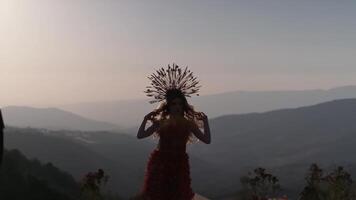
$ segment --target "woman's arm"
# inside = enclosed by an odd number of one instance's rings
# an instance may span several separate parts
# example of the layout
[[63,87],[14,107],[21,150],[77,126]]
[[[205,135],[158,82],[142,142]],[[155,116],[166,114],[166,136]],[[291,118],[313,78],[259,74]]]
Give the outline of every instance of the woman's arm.
[[151,135],[156,131],[158,130],[159,126],[158,122],[153,123],[150,127],[145,130],[145,127],[148,120],[152,118],[152,117],[155,113],[156,112],[152,112],[148,114],[144,117],[144,119],[141,124],[137,134],[137,138],[140,139],[147,137]]
[[211,139],[210,130],[209,124],[207,116],[203,113],[201,113],[202,115],[202,119],[204,123],[204,133],[202,132],[196,124],[196,123],[193,122],[192,125],[191,130],[196,137],[200,140],[207,144],[209,144],[211,143]]

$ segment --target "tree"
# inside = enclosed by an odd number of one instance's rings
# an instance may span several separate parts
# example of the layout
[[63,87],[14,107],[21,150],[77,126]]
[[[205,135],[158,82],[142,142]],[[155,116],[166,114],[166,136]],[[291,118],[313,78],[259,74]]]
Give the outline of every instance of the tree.
[[104,196],[101,192],[101,188],[107,183],[109,176],[105,175],[103,170],[99,168],[97,172],[90,172],[86,174],[82,181],[81,186],[81,196],[83,200],[104,200]]
[[323,186],[321,186],[323,179],[323,171],[317,164],[313,163],[310,167],[306,177],[305,179],[307,183],[300,195],[300,200],[321,200],[325,199],[325,195],[322,190],[321,187]]
[[239,195],[241,199],[253,200],[261,200],[266,199],[269,197],[275,196],[280,190],[280,187],[278,178],[266,172],[267,171],[263,168],[257,168],[252,172],[254,173],[248,172],[248,176],[244,176],[240,178],[241,183],[242,185],[242,189],[239,193]]
[[323,169],[319,168],[317,164],[312,164],[309,170],[307,177],[306,176],[307,185],[300,194],[299,200],[351,200],[356,198],[355,193],[352,188],[353,182],[349,173],[345,171],[343,167],[339,166],[330,173],[324,176],[323,173]]
[[325,177],[324,176],[324,181],[328,183],[327,185],[326,194],[328,200],[348,200],[355,199],[355,195],[352,190],[352,186],[353,182],[351,178],[351,175],[343,169],[344,168],[340,166],[335,169],[329,174]]

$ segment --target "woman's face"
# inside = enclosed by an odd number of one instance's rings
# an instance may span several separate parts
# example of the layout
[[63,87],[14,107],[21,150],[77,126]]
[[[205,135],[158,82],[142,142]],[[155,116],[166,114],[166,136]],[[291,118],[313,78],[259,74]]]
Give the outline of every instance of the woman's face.
[[173,99],[169,107],[170,113],[172,115],[182,115],[183,113],[183,103],[182,99],[178,98],[174,98],[176,99]]

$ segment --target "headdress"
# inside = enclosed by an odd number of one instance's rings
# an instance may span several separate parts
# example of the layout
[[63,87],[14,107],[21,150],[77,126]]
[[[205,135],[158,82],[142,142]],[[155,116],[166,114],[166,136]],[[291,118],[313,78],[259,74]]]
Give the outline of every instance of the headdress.
[[194,77],[192,72],[187,67],[183,70],[177,65],[173,63],[172,68],[169,64],[167,69],[162,68],[158,70],[154,73],[147,77],[151,80],[151,85],[146,87],[148,89],[144,92],[150,97],[154,97],[154,100],[149,101],[151,104],[165,100],[167,98],[167,94],[174,92],[178,92],[187,97],[191,97],[191,95],[196,93],[197,96],[199,96],[198,92],[200,87],[199,82],[196,77]]

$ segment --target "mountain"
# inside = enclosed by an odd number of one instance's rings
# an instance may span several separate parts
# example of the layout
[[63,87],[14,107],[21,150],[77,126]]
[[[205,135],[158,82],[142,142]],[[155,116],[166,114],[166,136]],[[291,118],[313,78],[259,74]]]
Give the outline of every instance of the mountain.
[[209,148],[209,153],[205,154],[205,149],[195,150],[203,158],[211,157],[212,152],[216,158],[215,163],[221,163],[228,164],[235,161],[228,157],[219,155],[229,152],[233,146],[239,149],[237,158],[243,158],[247,156],[256,164],[263,163],[268,163],[272,166],[284,165],[301,160],[305,161],[330,161],[329,157],[324,160],[322,160],[325,151],[332,152],[331,150],[335,150],[335,162],[347,162],[350,158],[350,154],[338,155],[343,148],[345,153],[350,152],[348,148],[354,148],[352,144],[356,139],[356,103],[356,99],[343,99],[300,108],[288,109],[284,109],[261,113],[255,113],[236,115],[228,115],[215,118],[210,121],[213,140],[212,145],[201,147]]
[[2,111],[5,124],[12,126],[21,127],[26,127],[41,128],[53,130],[78,130],[87,131],[110,130],[116,130],[120,129],[118,126],[110,123],[88,119],[72,113],[55,108],[36,108],[28,107],[11,106],[2,108]]
[[310,164],[316,162],[322,166],[330,168],[331,166],[342,165],[353,170],[351,174],[356,175],[356,159],[353,152],[356,152],[356,99],[345,99],[341,100],[336,100],[315,105],[291,109],[284,109],[261,113],[255,113],[223,116],[210,120],[212,136],[212,144],[204,146],[195,146],[192,150],[192,154],[230,171],[235,170],[236,174],[230,175],[233,177],[238,177],[257,167],[261,166],[271,170],[280,177],[282,183],[286,188],[295,192],[300,190],[304,183],[304,176]]
[[17,150],[13,150],[9,151],[5,150],[4,155],[3,165],[0,169],[0,199],[10,199],[15,200],[28,199],[45,200],[49,199],[58,200],[74,200],[79,198],[80,190],[79,185],[72,176],[67,173],[60,170],[51,163],[44,164],[37,160],[28,160],[23,154]]
[[[9,149],[19,149],[30,158],[36,158],[43,162],[50,162],[74,176],[79,181],[86,172],[93,171],[101,167],[110,176],[107,188],[110,191],[126,198],[133,196],[138,192],[143,183],[144,174],[147,161],[150,153],[153,149],[157,141],[150,138],[139,140],[135,137],[128,135],[109,132],[89,132],[67,131],[63,130],[57,131],[43,130],[27,128],[26,129],[20,128],[8,127],[5,131],[5,146]],[[225,191],[226,184],[221,184],[216,187],[217,182],[222,183],[227,182],[229,173],[216,168],[208,162],[192,155],[190,159],[192,180],[192,184],[196,192],[208,197],[221,192],[228,192],[229,190]]]
[[[353,154],[356,150],[356,99],[341,99],[303,107],[277,110],[258,113],[239,114],[221,116],[210,120],[210,125],[212,136],[212,143],[207,145],[200,142],[188,146],[187,150],[190,156],[191,170],[193,187],[196,192],[211,199],[220,199],[236,192],[240,186],[240,177],[258,167],[263,167],[278,177],[288,196],[295,197],[305,184],[304,178],[310,164],[315,162],[325,169],[330,169],[337,165],[343,165],[355,178],[356,172],[356,159]],[[151,138],[141,140],[129,135],[106,132],[48,131],[33,129],[27,129],[7,128],[5,137],[7,148],[19,148],[26,156],[35,157],[46,162],[50,162],[79,178],[87,171],[92,171],[100,167],[109,172],[112,190],[127,197],[137,192],[142,183],[145,167],[149,154],[157,142]]]
[[[318,89],[314,90],[286,91],[237,91],[211,95],[207,95],[198,97],[193,97],[187,100],[198,110],[205,112],[211,118],[229,114],[239,114],[255,112],[264,112],[284,108],[293,108],[311,105],[332,100],[348,98],[356,98],[356,86],[346,86],[325,90]],[[102,102],[80,103],[76,104],[59,106],[60,108],[92,119],[101,120],[120,125],[121,127],[126,128],[128,132],[135,133],[145,114],[153,110],[158,104],[149,104],[147,99],[137,100],[127,100],[107,102]]]

